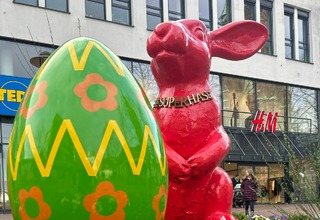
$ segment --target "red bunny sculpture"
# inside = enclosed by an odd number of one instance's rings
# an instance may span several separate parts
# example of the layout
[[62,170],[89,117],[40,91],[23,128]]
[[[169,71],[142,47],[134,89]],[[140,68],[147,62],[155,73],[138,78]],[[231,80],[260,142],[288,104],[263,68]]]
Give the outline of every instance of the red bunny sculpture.
[[208,82],[211,61],[211,57],[215,56],[231,60],[239,60],[248,58],[257,52],[263,45],[268,37],[267,29],[259,23],[251,21],[242,21],[232,23],[214,31],[208,32],[204,24],[200,20],[185,19],[174,22],[166,22],[158,25],[148,39],[147,44],[147,52],[152,57],[151,68],[160,91],[154,106],[155,115],[157,119],[165,142],[169,171],[169,189],[166,216],[167,220],[179,219],[188,220],[211,220],[215,219],[224,220],[236,219],[230,214],[233,195],[231,180],[227,173],[218,166],[227,154],[230,148],[230,141],[222,125],[221,111],[218,103],[212,94]]

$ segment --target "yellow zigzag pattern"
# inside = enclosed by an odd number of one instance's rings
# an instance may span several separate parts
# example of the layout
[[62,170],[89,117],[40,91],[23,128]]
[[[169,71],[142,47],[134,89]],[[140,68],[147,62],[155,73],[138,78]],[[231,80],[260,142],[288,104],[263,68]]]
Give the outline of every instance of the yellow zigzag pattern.
[[116,134],[126,155],[134,175],[140,175],[146,152],[149,137],[150,138],[157,157],[162,175],[164,176],[166,167],[165,154],[161,162],[161,154],[157,146],[149,126],[145,125],[143,140],[138,162],[136,165],[128,145],[116,121],[114,120],[110,120],[106,129],[95,159],[93,165],[91,165],[77,134],[72,124],[71,120],[67,119],[62,121],[62,123],[59,129],[50,152],[49,157],[45,166],[44,165],[40,157],[36,146],[31,127],[30,125],[26,125],[19,144],[14,167],[13,164],[12,157],[11,136],[10,139],[8,152],[9,158],[9,164],[14,182],[17,178],[18,169],[22,150],[25,145],[26,138],[28,138],[31,150],[38,168],[42,177],[49,177],[56,155],[66,131],[68,132],[76,150],[89,176],[96,176],[102,161],[105,152],[106,152],[110,138],[113,131]]

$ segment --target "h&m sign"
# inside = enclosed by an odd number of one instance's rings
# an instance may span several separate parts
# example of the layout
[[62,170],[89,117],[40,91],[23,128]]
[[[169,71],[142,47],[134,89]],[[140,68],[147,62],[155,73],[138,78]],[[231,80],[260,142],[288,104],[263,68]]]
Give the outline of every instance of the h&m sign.
[[265,119],[264,121],[265,117],[264,111],[262,111],[258,110],[255,115],[254,120],[253,118],[252,123],[251,132],[259,132],[261,131],[266,132],[266,131],[274,133],[276,132],[276,128],[277,122],[278,112],[275,112],[273,115],[270,111],[266,116],[266,121]]

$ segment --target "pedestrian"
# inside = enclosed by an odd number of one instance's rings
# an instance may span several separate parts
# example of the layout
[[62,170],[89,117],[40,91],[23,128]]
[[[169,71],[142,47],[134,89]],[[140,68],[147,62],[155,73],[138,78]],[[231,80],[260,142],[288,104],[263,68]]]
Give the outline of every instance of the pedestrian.
[[236,185],[241,183],[240,180],[240,178],[238,174],[236,174],[232,179],[233,187],[233,189]]
[[249,212],[248,211],[250,206],[250,216],[253,216],[254,214],[254,207],[256,200],[257,202],[257,197],[258,187],[257,180],[252,170],[251,169],[247,169],[249,170],[246,170],[246,175],[241,184],[241,190],[245,207],[245,214],[249,216]]

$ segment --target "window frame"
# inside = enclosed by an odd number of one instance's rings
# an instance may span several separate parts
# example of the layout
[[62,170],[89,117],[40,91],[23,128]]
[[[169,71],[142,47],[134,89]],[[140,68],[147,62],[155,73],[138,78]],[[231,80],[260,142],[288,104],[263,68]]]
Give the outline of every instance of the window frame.
[[69,0],[64,0],[66,4],[66,10],[62,10],[53,8],[47,7],[47,1],[49,0],[44,0],[43,3],[44,5],[40,4],[42,5],[39,4],[39,0],[35,0],[36,2],[36,4],[31,4],[23,2],[18,2],[21,0],[13,0],[14,3],[19,4],[35,7],[42,8],[55,11],[59,12],[68,13],[69,13]]

